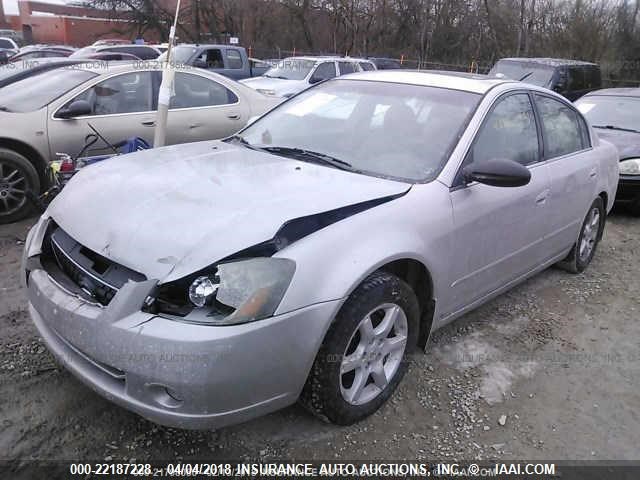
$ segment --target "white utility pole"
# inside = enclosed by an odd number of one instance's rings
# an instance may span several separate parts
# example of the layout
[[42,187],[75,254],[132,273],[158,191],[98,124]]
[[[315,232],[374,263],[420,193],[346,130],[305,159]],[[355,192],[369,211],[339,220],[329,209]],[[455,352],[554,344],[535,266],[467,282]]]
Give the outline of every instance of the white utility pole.
[[170,31],[166,61],[163,67],[162,79],[159,91],[158,104],[154,140],[154,148],[164,146],[166,142],[166,137],[167,121],[170,101],[173,94],[174,88],[175,71],[173,57],[173,47],[175,43],[175,34],[180,8],[180,0],[177,0],[176,12],[173,25]]

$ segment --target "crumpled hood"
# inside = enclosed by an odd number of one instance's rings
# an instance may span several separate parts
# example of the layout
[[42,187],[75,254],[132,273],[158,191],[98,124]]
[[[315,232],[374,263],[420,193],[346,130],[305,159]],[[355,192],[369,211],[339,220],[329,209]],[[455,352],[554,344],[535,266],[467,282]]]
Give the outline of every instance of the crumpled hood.
[[620,160],[634,157],[640,157],[640,134],[637,133],[612,130],[597,129],[597,133],[600,138],[609,142],[616,146],[620,154]]
[[323,212],[365,201],[402,193],[409,189],[408,184],[343,171],[319,165],[301,162],[217,141],[178,145],[139,152],[110,159],[82,169],[52,202],[47,213],[76,241],[112,260],[155,279],[168,281],[183,277],[241,250],[270,239],[287,220]]
[[261,89],[262,90],[273,90],[276,96],[282,96],[296,93],[309,86],[305,80],[289,80],[260,76],[262,77],[256,77],[245,79],[240,82],[255,90]]

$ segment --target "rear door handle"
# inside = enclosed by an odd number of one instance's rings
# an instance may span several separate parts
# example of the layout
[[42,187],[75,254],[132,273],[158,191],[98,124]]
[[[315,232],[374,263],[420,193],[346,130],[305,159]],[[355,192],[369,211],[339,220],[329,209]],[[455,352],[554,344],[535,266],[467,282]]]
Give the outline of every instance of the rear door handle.
[[536,197],[536,204],[541,205],[545,203],[549,195],[549,190],[547,189],[542,192]]
[[238,120],[240,117],[240,115],[238,114],[230,114],[226,117],[232,120]]
[[141,122],[142,125],[146,127],[154,127],[156,124],[156,122],[152,120],[150,121],[145,121]]

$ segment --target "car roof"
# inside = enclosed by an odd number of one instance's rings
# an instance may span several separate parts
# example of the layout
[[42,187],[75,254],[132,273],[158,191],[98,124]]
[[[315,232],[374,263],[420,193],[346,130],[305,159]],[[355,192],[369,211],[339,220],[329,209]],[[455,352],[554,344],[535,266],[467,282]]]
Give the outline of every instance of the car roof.
[[244,48],[239,45],[223,44],[201,44],[185,43],[181,43],[175,46],[178,47],[182,46],[189,47],[195,47],[216,48]]
[[429,86],[459,90],[475,93],[483,94],[495,86],[508,83],[521,83],[507,79],[498,79],[484,75],[459,72],[432,70],[427,71],[419,70],[378,70],[346,75],[337,78],[354,79],[414,85]]
[[558,66],[577,65],[583,65],[598,66],[597,64],[578,60],[541,57],[510,57],[501,59],[498,61],[509,61],[523,63],[534,63],[554,67]]
[[90,46],[88,47],[96,48],[97,51],[99,51],[116,48],[121,48],[125,47],[127,48],[131,47],[138,48],[150,48],[155,50],[156,49],[153,45],[145,44],[116,44],[112,45],[108,45]]
[[349,57],[342,57],[342,60],[349,60],[357,62],[364,62],[373,64],[373,62],[372,60],[367,58]]
[[612,88],[596,90],[589,93],[584,97],[591,96],[622,96],[640,98],[640,87],[631,87],[629,88]]

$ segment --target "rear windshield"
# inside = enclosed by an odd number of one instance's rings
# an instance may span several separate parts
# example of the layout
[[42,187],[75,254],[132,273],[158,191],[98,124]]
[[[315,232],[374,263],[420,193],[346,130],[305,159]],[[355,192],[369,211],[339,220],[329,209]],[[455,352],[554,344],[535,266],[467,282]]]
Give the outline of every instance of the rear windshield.
[[552,67],[534,63],[500,60],[494,66],[489,73],[490,76],[502,76],[514,80],[521,80],[527,83],[543,87],[548,87],[552,79],[554,68]]
[[42,72],[6,86],[0,89],[0,111],[17,112],[29,112],[39,110],[66,93],[90,79],[96,77],[96,73],[70,68],[62,68],[54,70]]

